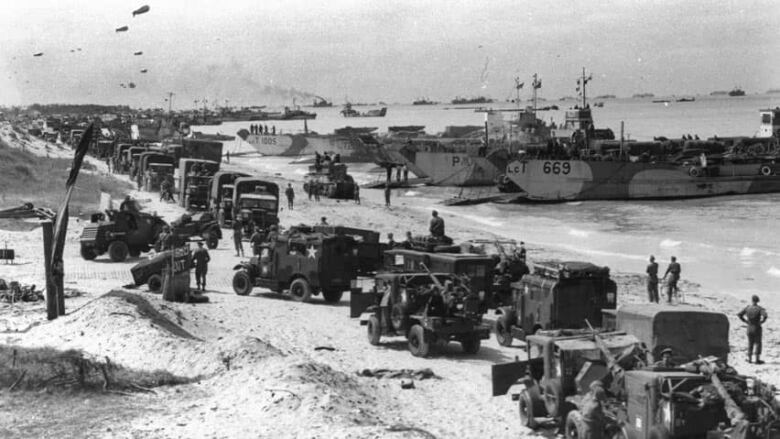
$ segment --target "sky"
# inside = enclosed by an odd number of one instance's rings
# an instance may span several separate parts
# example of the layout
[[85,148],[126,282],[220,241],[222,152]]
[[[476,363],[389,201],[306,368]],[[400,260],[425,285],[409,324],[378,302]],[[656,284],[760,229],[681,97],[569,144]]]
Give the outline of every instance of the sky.
[[[456,97],[485,96],[500,100],[515,97],[514,77],[527,84],[520,95],[527,99],[532,75],[536,72],[542,80],[541,97],[575,96],[576,79],[584,67],[593,76],[588,95],[648,93],[660,95],[693,95],[741,87],[748,93],[761,93],[780,86],[780,2],[773,0],[642,1],[626,0],[525,0],[457,1],[332,0],[325,2],[289,0],[236,1],[192,0],[25,0],[0,4],[0,105],[24,105],[34,103],[80,103],[125,104],[135,107],[167,107],[167,93],[173,93],[173,108],[186,109],[198,106],[274,105],[309,104],[316,94],[334,102],[409,102],[420,97],[446,102]],[[131,11],[148,4],[150,12],[133,17]],[[128,25],[128,32],[114,31]]]

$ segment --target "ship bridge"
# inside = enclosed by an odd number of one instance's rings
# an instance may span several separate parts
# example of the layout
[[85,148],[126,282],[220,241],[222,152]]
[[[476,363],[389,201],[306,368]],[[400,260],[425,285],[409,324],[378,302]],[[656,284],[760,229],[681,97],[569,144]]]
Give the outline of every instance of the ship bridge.
[[780,107],[776,107],[773,109],[760,110],[761,118],[761,123],[756,137],[765,138],[774,137],[772,136],[780,137]]

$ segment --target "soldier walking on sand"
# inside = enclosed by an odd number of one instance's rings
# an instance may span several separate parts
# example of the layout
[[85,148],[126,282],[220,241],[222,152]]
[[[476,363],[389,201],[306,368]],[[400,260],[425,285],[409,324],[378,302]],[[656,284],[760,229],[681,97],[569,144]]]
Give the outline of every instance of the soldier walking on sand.
[[288,208],[289,210],[293,210],[294,206],[294,196],[295,196],[293,187],[292,187],[291,183],[288,183],[288,187],[286,188],[285,192],[288,202]]
[[261,231],[260,227],[255,227],[254,232],[249,239],[250,243],[253,253],[253,255],[258,256],[260,253],[260,245],[264,242],[266,237]]
[[243,225],[241,219],[236,215],[234,215],[233,222],[233,238],[234,244],[236,251],[236,256],[244,257],[244,252],[242,242]]
[[195,267],[195,273],[197,288],[205,292],[207,270],[210,257],[207,250],[203,246],[203,241],[197,241],[198,248],[194,251],[192,256]]
[[647,281],[647,286],[648,298],[651,303],[659,303],[658,278],[658,266],[653,255],[651,255],[649,259],[649,263],[646,269],[646,272],[648,276]]
[[751,363],[755,346],[755,364],[764,364],[760,358],[762,350],[762,324],[767,320],[768,316],[765,309],[758,305],[759,299],[758,295],[753,295],[751,299],[752,303],[737,314],[740,320],[747,324],[748,352],[748,362]]
[[672,297],[677,295],[678,289],[677,282],[679,281],[681,270],[680,264],[676,262],[676,257],[672,255],[670,264],[668,266],[664,276],[666,280],[668,276],[667,287],[667,302],[671,304]]

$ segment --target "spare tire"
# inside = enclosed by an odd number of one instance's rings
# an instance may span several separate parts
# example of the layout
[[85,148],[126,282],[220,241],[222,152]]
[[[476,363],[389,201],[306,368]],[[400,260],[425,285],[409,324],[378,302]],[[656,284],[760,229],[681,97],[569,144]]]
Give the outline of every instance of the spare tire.
[[764,165],[760,167],[760,174],[764,176],[769,176],[772,174],[772,170],[770,166]]
[[153,293],[160,293],[162,288],[163,280],[161,274],[155,274],[150,276],[147,282],[148,290]]
[[697,177],[701,176],[701,172],[699,168],[695,167],[691,167],[689,170],[689,175],[693,177]]

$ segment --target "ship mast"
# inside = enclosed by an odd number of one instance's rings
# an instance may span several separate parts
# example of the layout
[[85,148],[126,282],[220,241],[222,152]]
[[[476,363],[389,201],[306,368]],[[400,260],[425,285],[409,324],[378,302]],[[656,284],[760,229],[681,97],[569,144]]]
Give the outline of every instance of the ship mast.
[[585,66],[582,70],[582,75],[577,81],[578,86],[576,91],[581,91],[582,99],[582,109],[586,108],[587,103],[586,102],[586,84],[592,79],[592,75],[585,77]]
[[537,89],[541,88],[542,85],[541,80],[538,76],[539,75],[535,73],[533,76],[532,89],[533,87],[533,112],[534,116],[536,116],[537,108]]

